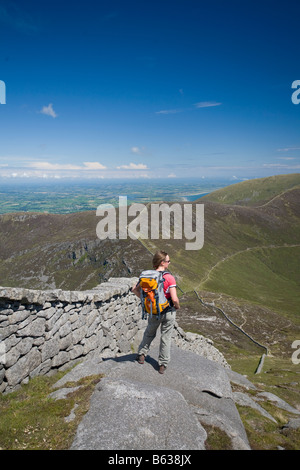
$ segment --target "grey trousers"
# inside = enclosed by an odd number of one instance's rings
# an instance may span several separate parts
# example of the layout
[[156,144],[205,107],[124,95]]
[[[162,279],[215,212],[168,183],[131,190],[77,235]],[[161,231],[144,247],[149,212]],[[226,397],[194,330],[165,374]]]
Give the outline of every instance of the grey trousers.
[[138,354],[143,354],[146,356],[149,350],[150,346],[156,335],[158,327],[161,325],[161,337],[160,342],[158,362],[159,366],[164,365],[166,368],[170,360],[171,339],[176,317],[176,311],[177,310],[173,309],[161,315],[159,321],[156,315],[154,315],[148,319],[148,324],[146,329],[141,343],[139,347]]

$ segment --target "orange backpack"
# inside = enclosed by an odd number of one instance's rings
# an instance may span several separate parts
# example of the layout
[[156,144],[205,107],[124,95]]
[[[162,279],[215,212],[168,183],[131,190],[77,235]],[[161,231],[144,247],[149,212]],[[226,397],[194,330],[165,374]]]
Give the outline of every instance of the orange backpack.
[[139,278],[139,283],[141,292],[142,314],[142,318],[147,318],[148,313],[151,317],[154,313],[159,318],[161,313],[164,309],[170,305],[169,302],[164,293],[164,281],[163,276],[168,272],[166,271],[147,270],[142,272]]

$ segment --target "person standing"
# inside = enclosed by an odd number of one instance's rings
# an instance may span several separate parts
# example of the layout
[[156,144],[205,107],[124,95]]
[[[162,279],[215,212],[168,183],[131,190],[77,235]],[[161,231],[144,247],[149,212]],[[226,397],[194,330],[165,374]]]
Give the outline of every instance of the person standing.
[[[164,373],[170,360],[171,339],[176,317],[176,310],[180,308],[176,287],[176,280],[167,270],[171,261],[167,252],[160,250],[153,257],[153,268],[158,271],[165,272],[163,275],[164,283],[164,292],[166,297],[169,302],[169,306],[162,311],[159,318],[155,315],[149,316],[146,330],[145,330],[143,338],[139,347],[137,360],[142,365],[150,348],[150,346],[156,335],[158,327],[161,326],[161,335],[158,362],[160,375]],[[140,291],[139,282],[133,287],[132,291],[137,297],[141,296]]]

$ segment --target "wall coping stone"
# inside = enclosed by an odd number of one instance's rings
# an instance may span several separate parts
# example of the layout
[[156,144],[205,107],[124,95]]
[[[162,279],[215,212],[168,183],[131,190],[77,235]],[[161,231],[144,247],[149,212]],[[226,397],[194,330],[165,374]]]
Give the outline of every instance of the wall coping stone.
[[60,301],[69,303],[80,302],[103,302],[117,295],[121,295],[125,294],[134,286],[138,279],[136,278],[124,278],[112,278],[90,290],[80,291],[74,291],[58,289],[46,290],[41,290],[12,287],[4,287],[0,286],[0,299],[7,299],[15,301],[20,301],[23,303],[43,305],[46,302]]

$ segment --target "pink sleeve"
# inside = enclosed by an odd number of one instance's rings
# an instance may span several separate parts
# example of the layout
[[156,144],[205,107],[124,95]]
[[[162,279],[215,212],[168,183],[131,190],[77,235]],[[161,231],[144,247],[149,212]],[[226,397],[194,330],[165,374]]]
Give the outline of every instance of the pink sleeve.
[[174,277],[170,274],[166,274],[164,277],[165,281],[164,285],[165,293],[169,293],[169,288],[172,287],[176,287],[176,281]]

